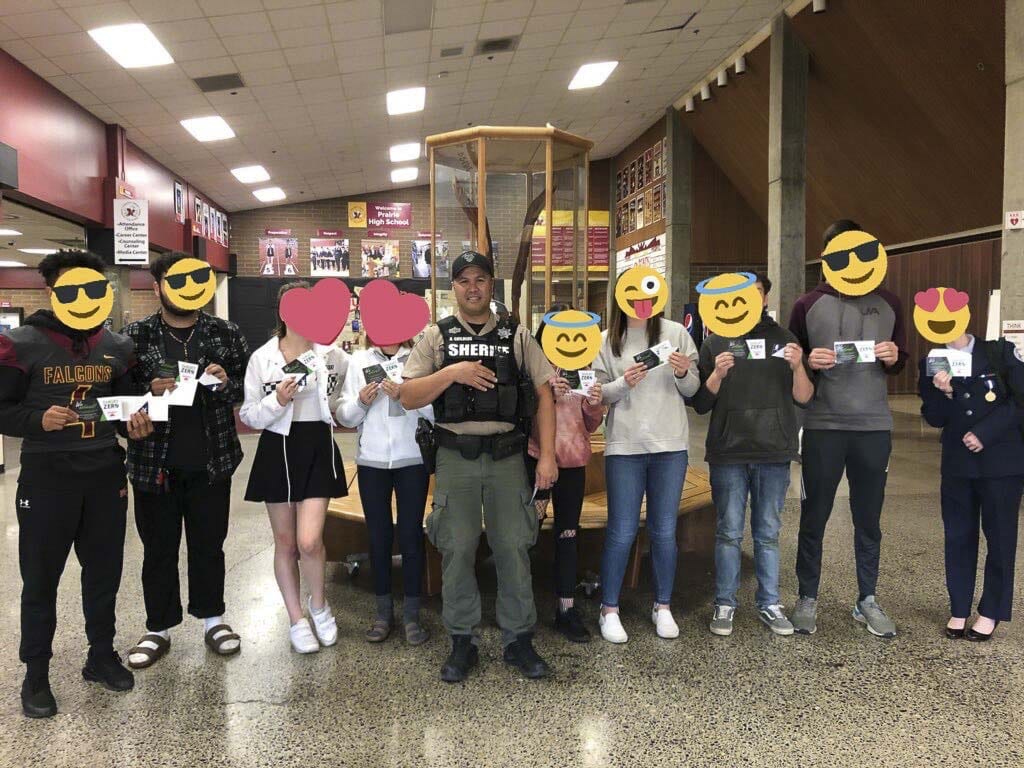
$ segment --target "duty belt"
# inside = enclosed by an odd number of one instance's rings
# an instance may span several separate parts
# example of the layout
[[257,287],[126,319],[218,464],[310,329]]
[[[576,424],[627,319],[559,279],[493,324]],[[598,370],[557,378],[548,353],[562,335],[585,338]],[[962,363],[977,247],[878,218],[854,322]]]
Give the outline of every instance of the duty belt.
[[436,431],[437,444],[441,447],[457,450],[465,459],[474,460],[482,453],[490,454],[495,460],[500,460],[521,452],[526,445],[526,436],[515,430],[500,434],[483,436],[475,435],[460,435],[437,426]]

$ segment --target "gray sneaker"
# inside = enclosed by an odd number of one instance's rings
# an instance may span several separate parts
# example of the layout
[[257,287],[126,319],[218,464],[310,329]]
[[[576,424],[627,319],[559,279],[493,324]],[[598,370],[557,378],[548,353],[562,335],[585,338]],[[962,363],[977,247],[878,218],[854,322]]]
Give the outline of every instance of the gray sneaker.
[[791,619],[792,624],[795,632],[802,634],[814,634],[816,631],[816,618],[817,600],[813,598],[800,597],[797,601]]
[[779,604],[775,604],[759,609],[759,618],[774,634],[787,636],[794,634],[794,626],[786,617],[783,611],[783,606]]
[[877,637],[889,638],[896,637],[896,628],[894,622],[888,617],[873,595],[869,595],[862,601],[855,604],[852,614],[854,619],[861,623],[865,624],[869,632]]
[[736,608],[732,606],[716,605],[713,616],[709,626],[711,632],[716,635],[721,636],[730,636],[733,630],[733,619]]

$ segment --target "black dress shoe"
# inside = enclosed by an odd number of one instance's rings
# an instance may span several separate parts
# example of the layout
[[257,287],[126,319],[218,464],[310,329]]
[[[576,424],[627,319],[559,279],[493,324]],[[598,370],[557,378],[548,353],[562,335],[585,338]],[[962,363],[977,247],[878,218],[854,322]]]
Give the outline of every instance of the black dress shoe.
[[975,631],[972,626],[972,628],[967,629],[964,636],[966,640],[973,642],[984,642],[990,640],[999,624],[997,620],[992,630],[993,631],[987,634]]
[[548,665],[535,651],[532,644],[532,634],[524,633],[506,647],[503,654],[504,661],[508,664],[517,667],[523,675],[530,679],[538,679],[550,675],[551,671]]
[[24,715],[30,718],[47,718],[55,716],[58,711],[56,702],[49,685],[48,680],[32,684],[26,676],[21,691],[21,699]]
[[560,611],[556,613],[554,625],[556,630],[573,643],[585,643],[589,642],[591,638],[591,634],[584,624],[576,608],[573,607],[563,612]]
[[472,635],[452,635],[452,649],[441,669],[440,678],[446,682],[460,682],[465,680],[469,672],[478,662],[478,649],[472,641]]
[[966,628],[955,629],[947,626],[945,628],[945,636],[950,639],[960,639],[964,638],[966,632]]
[[88,681],[99,683],[109,690],[119,692],[131,690],[134,686],[134,675],[121,662],[120,658],[116,652],[111,651],[103,654],[94,654],[90,652],[82,672],[83,678]]

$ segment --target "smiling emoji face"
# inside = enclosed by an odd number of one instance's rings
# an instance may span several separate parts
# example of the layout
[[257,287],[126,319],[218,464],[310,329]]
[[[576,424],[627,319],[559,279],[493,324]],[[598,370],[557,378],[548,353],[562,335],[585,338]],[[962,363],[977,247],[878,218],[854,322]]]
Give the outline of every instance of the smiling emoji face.
[[197,311],[207,304],[213,297],[216,290],[216,282],[211,267],[207,262],[194,258],[186,258],[174,263],[165,274],[162,283],[163,293],[173,305],[188,312]]
[[872,291],[882,283],[887,271],[887,255],[881,243],[872,235],[862,231],[852,230],[840,234],[829,241],[822,255],[822,267],[825,281],[841,294],[852,296],[862,296]]
[[916,328],[921,336],[936,344],[948,344],[963,335],[967,330],[970,320],[969,297],[967,293],[951,288],[941,287],[933,288],[915,294],[913,318]]
[[696,290],[699,295],[698,310],[703,323],[713,333],[724,338],[736,338],[749,333],[759,322],[762,316],[763,298],[756,286],[756,276],[751,273],[727,273],[710,278],[699,283]]
[[57,319],[69,327],[79,330],[88,330],[101,325],[109,316],[113,306],[113,289],[105,276],[93,269],[82,267],[76,267],[68,270],[59,276],[50,292],[51,306]]
[[627,316],[636,319],[648,319],[663,311],[668,301],[668,287],[663,277],[655,270],[646,266],[634,266],[619,275],[615,290],[615,296],[617,304]]
[[599,326],[600,317],[594,313],[571,309],[546,314],[543,319],[545,328],[541,336],[541,346],[548,360],[557,367],[564,370],[577,370],[589,366],[596,358],[600,350],[602,342]]

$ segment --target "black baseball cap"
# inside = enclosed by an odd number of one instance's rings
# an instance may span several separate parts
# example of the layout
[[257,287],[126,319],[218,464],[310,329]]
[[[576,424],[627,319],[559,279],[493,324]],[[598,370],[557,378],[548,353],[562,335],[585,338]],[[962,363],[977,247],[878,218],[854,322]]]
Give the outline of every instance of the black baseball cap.
[[492,262],[490,258],[478,252],[472,251],[465,251],[455,259],[451,267],[451,279],[455,280],[464,269],[471,266],[475,266],[486,272],[489,276],[494,277],[494,270]]

